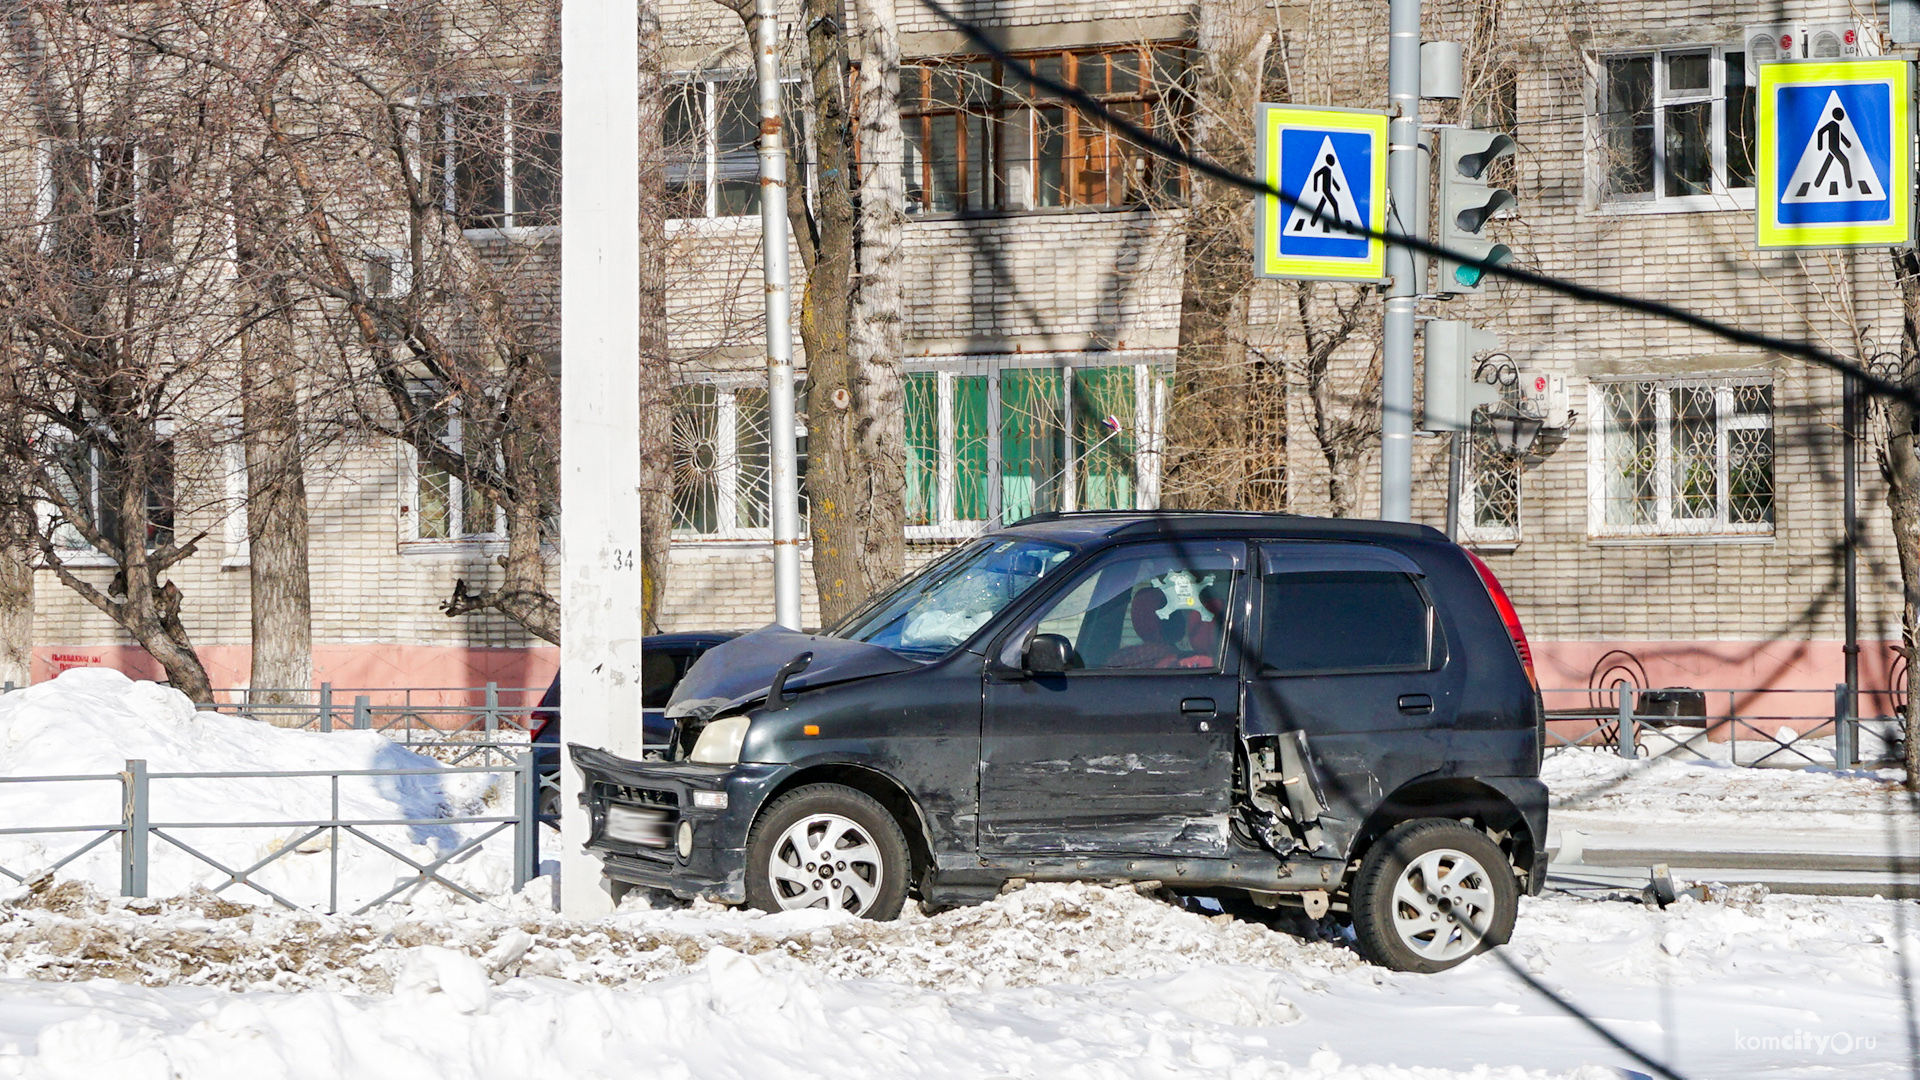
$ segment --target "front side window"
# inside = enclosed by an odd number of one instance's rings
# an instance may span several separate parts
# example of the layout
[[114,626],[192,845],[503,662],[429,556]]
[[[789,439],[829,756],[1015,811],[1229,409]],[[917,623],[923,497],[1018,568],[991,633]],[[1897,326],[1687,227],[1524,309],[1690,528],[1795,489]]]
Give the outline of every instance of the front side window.
[[1017,667],[1020,653],[1034,634],[1058,635],[1069,643],[1069,671],[1119,673],[1151,670],[1220,671],[1227,638],[1229,606],[1243,562],[1239,547],[1202,543],[1167,550],[1123,551],[1107,557],[1040,615],[1028,633],[1017,635],[1003,661]]
[[1764,380],[1599,382],[1592,389],[1595,416],[1600,429],[1592,477],[1592,532],[1601,537],[1771,534],[1774,520],[1772,385]]
[[511,93],[481,93],[461,95],[445,102],[431,114],[435,142],[428,144],[432,178],[447,210],[465,230],[510,229],[558,225],[560,217],[560,99],[557,90],[526,86]]
[[[673,527],[680,535],[719,538],[762,538],[770,535],[771,440],[767,390],[764,385],[685,384],[675,388],[671,436],[672,445]],[[796,454],[802,521],[806,512],[806,434],[803,426],[796,431]]]
[[957,647],[1024,593],[1067,561],[1073,549],[1044,541],[1004,538],[983,540],[938,562],[835,631],[836,636],[876,644],[918,659],[935,659]]
[[[990,59],[924,61],[902,67],[900,102],[907,151],[903,166],[909,213],[968,213],[1078,207],[1123,207],[1177,201],[1184,196],[1185,175],[1178,167],[1156,158],[1095,119]],[[1016,58],[1038,74],[1080,88],[1135,125],[1174,142],[1182,141],[1190,112],[1186,47],[1167,44],[1027,53]]]
[[1154,365],[1099,363],[1022,368],[988,361],[942,370],[909,372],[905,377],[906,513],[911,537],[960,536],[993,520],[1009,522],[1050,511],[1152,508],[1157,477],[1156,443],[1165,374]]
[[1604,200],[1631,202],[1718,195],[1753,187],[1754,91],[1748,83],[1744,52],[1703,47],[1609,56],[1602,58],[1600,178]]
[[1264,626],[1260,647],[1264,674],[1294,675],[1427,670],[1432,665],[1431,621],[1426,600],[1411,576],[1405,573],[1365,570],[1331,570],[1269,574],[1264,581],[1262,607]]

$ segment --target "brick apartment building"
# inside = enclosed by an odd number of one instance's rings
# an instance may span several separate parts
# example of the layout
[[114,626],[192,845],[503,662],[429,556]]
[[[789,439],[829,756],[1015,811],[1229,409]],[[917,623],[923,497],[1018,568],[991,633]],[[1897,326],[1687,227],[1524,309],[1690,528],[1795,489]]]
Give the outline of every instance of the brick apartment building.
[[[1499,454],[1481,432],[1471,440],[1459,532],[1499,573],[1521,609],[1548,687],[1595,687],[1622,675],[1649,686],[1831,688],[1841,669],[1839,381],[1836,376],[1640,316],[1500,286],[1422,311],[1497,329],[1524,386],[1548,378],[1547,426],[1524,455]],[[926,11],[903,2],[903,119],[908,137],[907,418],[910,563],[998,522],[1041,510],[1156,506],[1180,307],[1183,175],[1109,137],[1069,107],[1036,99]],[[1710,1],[1654,7],[1617,0],[1429,3],[1427,37],[1465,40],[1507,76],[1495,117],[1516,132],[1518,210],[1497,228],[1527,266],[1865,357],[1897,346],[1899,313],[1885,254],[1759,253],[1752,243],[1750,26],[1856,27],[1870,43],[1886,24],[1836,0],[1775,7]],[[711,0],[670,0],[661,11],[674,89],[666,124],[678,218],[669,224],[669,319],[682,384],[675,423],[675,548],[664,606],[670,628],[743,628],[768,621],[772,608],[751,71],[738,18]],[[404,447],[370,443],[345,447],[311,478],[317,676],[345,686],[539,684],[555,657],[498,617],[444,618],[435,607],[457,577],[484,579],[500,542],[491,522],[467,520],[456,481],[420,471]],[[1090,5],[1044,0],[978,1],[957,6],[1021,57],[1168,131],[1183,122],[1175,95],[1196,33],[1189,5],[1142,0]],[[1385,6],[1321,2],[1254,9],[1276,26],[1297,102],[1384,108]],[[189,623],[219,686],[246,681],[245,533],[231,525],[180,569]],[[1863,452],[1861,586],[1864,685],[1885,687],[1899,591],[1871,447]],[[72,663],[116,662],[147,671],[105,622],[43,575],[37,677]],[[1287,408],[1290,506],[1303,514],[1325,510],[1325,469],[1303,395]],[[1439,526],[1445,515],[1446,460],[1437,439],[1416,441],[1416,518]],[[1280,283],[1263,283],[1254,305],[1265,347],[1297,349]],[[554,250],[557,229],[517,226],[507,205],[474,242]],[[1360,512],[1371,512],[1376,459],[1359,462]],[[1337,361],[1359,386],[1372,357],[1362,348]]]

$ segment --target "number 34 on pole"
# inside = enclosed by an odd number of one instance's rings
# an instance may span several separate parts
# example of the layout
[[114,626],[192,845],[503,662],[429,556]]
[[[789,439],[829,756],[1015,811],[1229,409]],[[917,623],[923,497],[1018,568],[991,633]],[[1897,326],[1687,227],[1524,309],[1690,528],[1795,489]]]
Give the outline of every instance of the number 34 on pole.
[[1895,58],[1775,62],[1760,65],[1756,114],[1757,245],[1763,249],[1901,246],[1914,242],[1913,82],[1911,61]]

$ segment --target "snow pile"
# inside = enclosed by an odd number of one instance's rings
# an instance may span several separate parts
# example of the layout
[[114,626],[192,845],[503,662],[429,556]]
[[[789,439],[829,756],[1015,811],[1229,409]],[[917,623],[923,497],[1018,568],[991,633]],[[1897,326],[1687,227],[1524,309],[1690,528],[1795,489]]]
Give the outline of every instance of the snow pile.
[[[104,668],[65,671],[57,679],[0,697],[0,777],[119,774],[129,759],[145,759],[149,773],[442,768],[373,732],[295,732],[245,718],[196,711],[185,694]],[[167,827],[200,823],[317,821],[335,817],[331,777],[151,779],[150,895],[165,896],[220,886],[229,877],[161,836],[161,832],[235,870],[243,871],[292,843],[298,847],[253,875],[263,887],[297,903],[326,907],[334,855],[332,831],[288,824],[210,829]],[[504,814],[510,806],[503,777],[480,774],[339,778],[338,817],[355,820],[407,819]],[[122,814],[122,785],[116,780],[0,785],[0,818],[9,828],[119,824]],[[340,906],[348,910],[383,894],[414,873],[392,856],[342,831],[338,856]],[[422,864],[429,863],[489,826],[464,825],[364,826],[365,833]],[[29,879],[99,834],[47,833],[0,836],[0,866]],[[443,872],[481,895],[510,887],[509,841],[505,834]],[[120,890],[119,843],[111,838],[57,872],[107,894]],[[227,887],[221,896],[246,903],[271,902],[265,894],[243,884]]]
[[[193,1080],[394,1075],[481,1080],[552,1076],[1071,1078],[1221,1077],[1230,1080],[1620,1080],[1622,1067],[1645,1073],[1489,956],[1437,977],[1396,974],[1365,965],[1341,942],[1303,941],[1256,924],[1196,914],[1130,888],[1036,884],[976,907],[878,925],[824,912],[748,913],[699,904],[653,910],[631,904],[592,925],[564,920],[526,899],[426,911],[391,905],[354,919],[241,908],[199,898],[129,903],[62,886],[0,911],[0,1078],[118,1077]],[[1920,951],[1920,910],[1866,899],[1770,897],[1735,903],[1680,902],[1665,910],[1554,897],[1524,900],[1510,960],[1620,1037],[1691,1078],[1905,1076],[1899,957]]]
[[1631,813],[1709,812],[1719,814],[1913,812],[1900,788],[1898,770],[1836,770],[1827,767],[1783,768],[1734,767],[1723,760],[1703,760],[1685,749],[1650,759],[1628,760],[1609,749],[1569,748],[1547,754],[1540,774],[1551,790],[1553,810],[1606,810]]

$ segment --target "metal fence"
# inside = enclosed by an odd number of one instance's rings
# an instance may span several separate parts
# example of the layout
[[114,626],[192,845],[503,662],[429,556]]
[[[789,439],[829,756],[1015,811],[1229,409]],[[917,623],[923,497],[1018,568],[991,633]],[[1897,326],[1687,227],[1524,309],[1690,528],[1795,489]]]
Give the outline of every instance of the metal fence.
[[[1904,720],[1895,714],[1895,691],[1858,690],[1858,699],[1877,715],[1858,716],[1844,683],[1831,690],[1754,688],[1722,689],[1642,688],[1622,679],[1608,688],[1546,689],[1541,692],[1547,703],[1547,751],[1603,745],[1630,759],[1652,754],[1721,761],[1715,749],[1724,747],[1727,764],[1749,767],[1854,767],[1878,765],[1898,760],[1905,737]],[[1584,706],[1554,708],[1573,694],[1587,697]]]
[[[86,825],[0,827],[0,836],[68,834],[84,841],[49,865],[20,869],[0,865],[0,874],[20,884],[47,877],[105,843],[118,840],[121,896],[147,896],[149,860],[158,843],[171,845],[226,877],[209,891],[218,894],[237,885],[253,889],[284,907],[301,910],[317,907],[292,901],[256,878],[263,869],[325,834],[330,856],[326,914],[340,912],[340,841],[348,835],[391,857],[413,872],[387,891],[350,912],[357,915],[418,885],[436,885],[473,901],[485,898],[443,875],[444,867],[511,829],[515,891],[537,875],[541,782],[532,754],[522,753],[510,767],[472,766],[369,769],[270,770],[215,772],[149,772],[145,760],[129,759],[122,773],[0,777],[0,784],[119,783],[121,791],[119,822]],[[152,784],[192,780],[287,779],[329,777],[331,812],[325,817],[263,821],[152,820]],[[421,818],[346,818],[340,812],[340,782],[343,777],[451,776],[465,774],[509,774],[513,779],[512,813]],[[200,850],[186,838],[195,830],[262,829],[303,830],[248,866],[230,866]],[[367,831],[377,826],[447,826],[452,825],[492,826],[427,861],[419,861]]]

